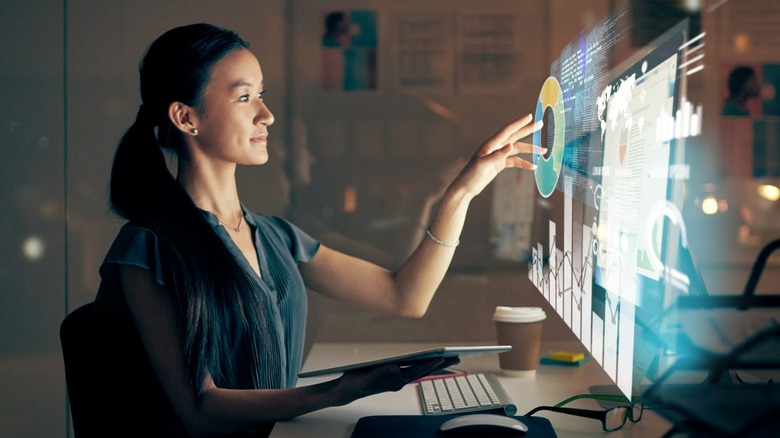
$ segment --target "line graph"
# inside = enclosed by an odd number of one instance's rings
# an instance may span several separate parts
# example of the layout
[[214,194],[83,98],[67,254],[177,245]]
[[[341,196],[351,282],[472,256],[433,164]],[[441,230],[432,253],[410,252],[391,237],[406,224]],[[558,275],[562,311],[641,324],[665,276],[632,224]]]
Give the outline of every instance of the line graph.
[[563,249],[558,249],[558,226],[553,220],[549,221],[548,243],[549,255],[545,265],[543,244],[539,243],[532,249],[528,272],[529,279],[565,322],[572,331],[624,393],[630,395],[632,387],[633,349],[635,303],[607,290],[604,295],[603,302],[594,303],[593,282],[596,255],[592,249],[597,245],[595,226],[582,225],[582,207],[579,203],[575,205],[569,195],[572,182],[571,178],[564,178],[564,202]]

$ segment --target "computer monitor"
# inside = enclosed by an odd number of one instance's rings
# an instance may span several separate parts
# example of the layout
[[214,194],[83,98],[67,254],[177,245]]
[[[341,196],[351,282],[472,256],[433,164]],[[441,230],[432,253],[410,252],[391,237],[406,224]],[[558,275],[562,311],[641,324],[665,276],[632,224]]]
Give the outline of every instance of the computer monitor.
[[677,137],[667,134],[668,118],[677,113],[681,98],[680,51],[686,40],[686,28],[678,26],[661,38],[648,54],[622,72],[606,86],[599,100],[599,112],[603,142],[602,165],[598,168],[600,200],[597,205],[594,258],[592,310],[592,340],[601,337],[602,341],[591,346],[591,354],[614,380],[623,393],[634,394],[645,378],[652,378],[654,362],[663,348],[656,336],[663,330],[660,319],[664,311],[678,295],[691,293],[692,264],[687,242],[687,233],[675,192],[680,187],[670,175],[670,169],[677,165],[676,158]]
[[562,218],[546,221],[548,242],[538,242],[530,248],[529,278],[624,394],[635,395],[641,385],[654,377],[654,368],[660,356],[674,349],[663,343],[665,310],[681,295],[707,293],[693,260],[682,213],[683,189],[690,169],[685,161],[685,139],[701,132],[701,111],[685,98],[686,62],[684,58],[689,40],[687,22],[681,22],[629,60],[613,67],[615,46],[625,28],[625,15],[614,15],[583,32],[551,66],[551,76],[542,86],[535,119],[545,118],[546,132],[535,135],[534,143],[548,148],[548,154],[537,159],[536,182],[540,197],[548,198],[559,191],[564,201]]

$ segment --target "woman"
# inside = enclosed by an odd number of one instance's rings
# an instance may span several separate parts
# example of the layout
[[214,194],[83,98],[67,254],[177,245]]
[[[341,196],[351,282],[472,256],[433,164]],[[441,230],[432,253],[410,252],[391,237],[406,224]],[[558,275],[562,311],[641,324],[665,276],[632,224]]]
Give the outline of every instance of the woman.
[[727,83],[729,94],[724,103],[722,111],[722,115],[727,116],[749,116],[748,100],[760,96],[761,84],[753,67],[747,66],[738,66],[733,69],[728,77]]
[[[284,219],[256,214],[242,206],[237,192],[235,174],[237,165],[259,165],[268,161],[267,140],[274,116],[264,102],[263,71],[246,43],[232,32],[205,24],[196,24],[167,31],[150,46],[140,66],[142,104],[135,122],[123,137],[117,149],[111,177],[111,206],[116,213],[129,220],[117,237],[101,267],[102,280],[95,308],[123,310],[133,318],[151,366],[172,410],[151,413],[153,423],[182,434],[205,435],[240,433],[257,429],[266,434],[273,422],[330,406],[343,405],[361,397],[402,387],[407,381],[446,364],[428,362],[404,371],[393,365],[346,374],[331,382],[294,388],[301,361],[306,310],[306,287],[328,296],[381,312],[407,317],[422,317],[450,263],[471,201],[504,167],[534,168],[515,154],[532,150],[529,145],[514,143],[533,132],[530,115],[511,123],[485,142],[448,188],[429,227],[428,236],[402,266],[394,272],[325,247]],[[162,148],[176,154],[178,167],[175,178],[168,170]]]

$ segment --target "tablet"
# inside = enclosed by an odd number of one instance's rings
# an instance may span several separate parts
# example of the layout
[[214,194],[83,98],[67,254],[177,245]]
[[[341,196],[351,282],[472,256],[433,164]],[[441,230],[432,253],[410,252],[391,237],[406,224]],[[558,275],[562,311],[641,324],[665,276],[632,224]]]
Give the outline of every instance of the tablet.
[[410,365],[422,360],[435,358],[464,357],[475,356],[505,352],[511,350],[511,346],[507,345],[489,345],[485,346],[463,346],[443,347],[425,350],[368,361],[348,364],[322,369],[303,372],[299,373],[299,377],[304,378],[344,372],[357,369],[377,366],[387,364],[396,364],[400,366]]

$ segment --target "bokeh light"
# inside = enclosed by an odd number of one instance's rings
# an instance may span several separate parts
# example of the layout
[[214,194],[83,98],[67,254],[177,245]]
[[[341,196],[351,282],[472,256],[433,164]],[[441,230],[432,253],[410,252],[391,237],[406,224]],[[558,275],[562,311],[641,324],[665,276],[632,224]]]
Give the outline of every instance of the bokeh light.
[[22,254],[24,258],[30,261],[36,261],[40,260],[43,256],[45,252],[45,244],[42,238],[38,236],[32,235],[25,239],[22,245]]

